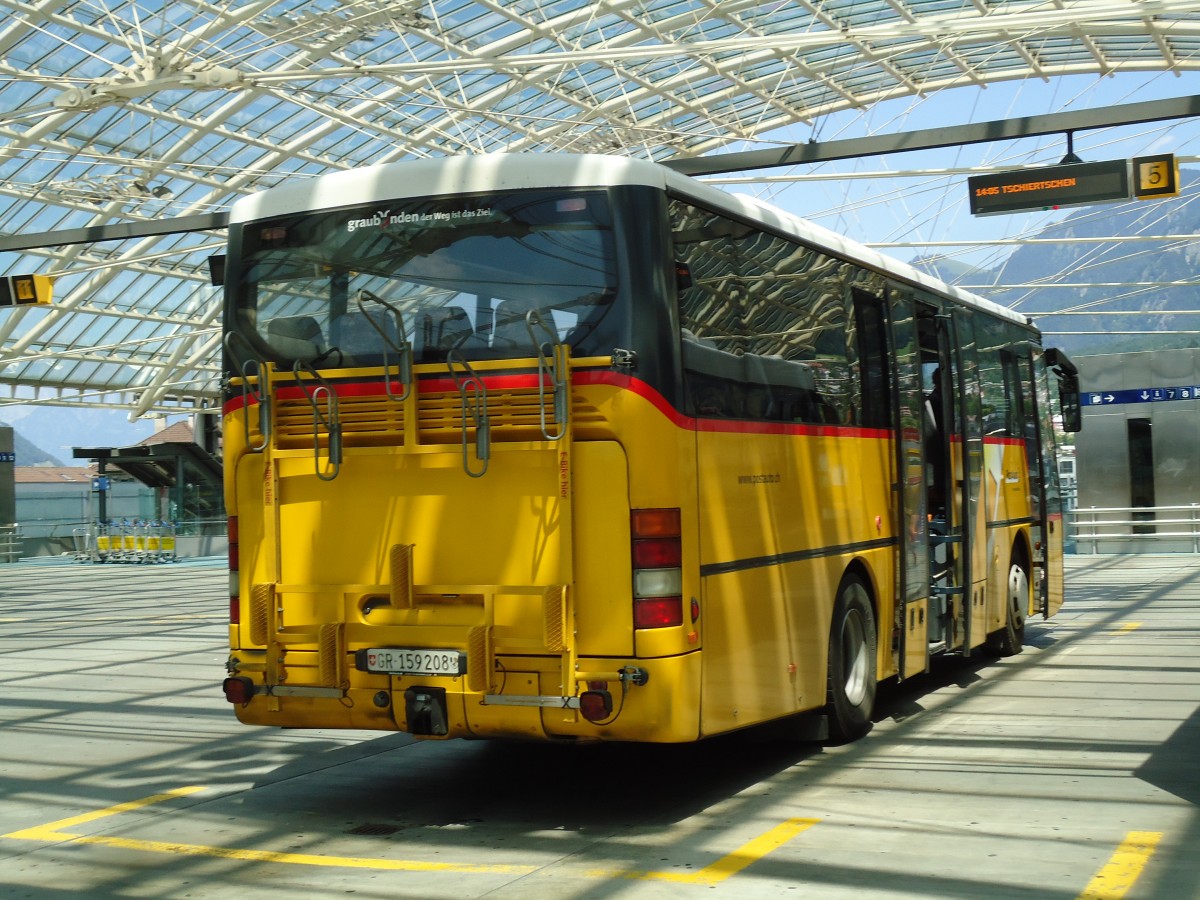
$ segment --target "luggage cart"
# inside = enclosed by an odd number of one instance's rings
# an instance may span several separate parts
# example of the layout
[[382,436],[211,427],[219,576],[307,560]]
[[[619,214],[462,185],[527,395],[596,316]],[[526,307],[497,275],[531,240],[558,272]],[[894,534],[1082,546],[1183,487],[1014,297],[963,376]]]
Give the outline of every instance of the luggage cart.
[[133,536],[133,549],[130,562],[141,563],[149,561],[148,552],[149,524],[141,520],[131,523],[131,532]]
[[176,527],[175,523],[167,522],[162,522],[159,537],[160,548],[158,561],[163,562],[174,562],[177,560],[176,551]]
[[145,558],[148,563],[162,563],[162,533],[163,523],[159,521],[146,523],[145,546]]
[[113,557],[113,545],[112,528],[114,523],[96,522],[94,544],[96,561],[102,563],[110,561]]
[[95,551],[93,530],[91,526],[79,526],[72,529],[74,552],[74,559],[79,562],[86,561],[94,561]]
[[137,532],[135,523],[122,520],[122,562],[136,562],[137,558]]

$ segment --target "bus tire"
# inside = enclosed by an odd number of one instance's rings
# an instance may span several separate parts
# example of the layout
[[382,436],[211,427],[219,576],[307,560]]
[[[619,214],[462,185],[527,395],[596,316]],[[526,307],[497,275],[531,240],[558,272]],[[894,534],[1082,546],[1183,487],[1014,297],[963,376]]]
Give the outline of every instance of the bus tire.
[[827,707],[831,740],[838,742],[850,742],[862,737],[870,730],[877,685],[876,670],[876,624],[870,594],[861,576],[849,572],[842,580],[834,606],[829,643],[827,686]]
[[1029,605],[1030,593],[1028,568],[1020,551],[1015,549],[1010,562],[1005,591],[1005,622],[1004,627],[990,636],[988,643],[990,649],[999,656],[1012,656],[1021,652],[1024,641],[1025,626]]

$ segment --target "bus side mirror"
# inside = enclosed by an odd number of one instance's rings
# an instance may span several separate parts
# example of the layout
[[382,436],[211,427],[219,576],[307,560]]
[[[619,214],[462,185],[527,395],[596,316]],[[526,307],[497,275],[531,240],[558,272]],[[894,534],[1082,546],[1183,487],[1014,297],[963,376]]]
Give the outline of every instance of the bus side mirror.
[[1055,348],[1046,348],[1044,357],[1046,366],[1055,374],[1059,382],[1059,397],[1063,432],[1074,433],[1081,431],[1081,407],[1079,391],[1078,369],[1062,350]]
[[1063,377],[1059,383],[1059,397],[1063,431],[1069,433],[1075,433],[1081,431],[1081,409],[1078,380],[1076,377]]
[[226,255],[215,255],[208,257],[208,266],[211,286],[223,286],[225,282],[225,273]]

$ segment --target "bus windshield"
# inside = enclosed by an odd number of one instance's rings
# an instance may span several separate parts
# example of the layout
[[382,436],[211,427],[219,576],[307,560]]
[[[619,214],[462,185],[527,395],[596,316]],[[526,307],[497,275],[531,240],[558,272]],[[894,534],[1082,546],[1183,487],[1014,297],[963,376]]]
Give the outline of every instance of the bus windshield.
[[[617,293],[614,241],[608,198],[603,192],[525,191],[502,195],[388,201],[360,207],[279,217],[244,225],[234,313],[239,328],[269,356],[286,364],[304,362],[320,368],[379,364],[387,348],[408,340],[416,363],[444,361],[452,350],[465,360],[531,356],[542,343],[555,340],[571,343],[576,355],[588,352],[589,338],[613,306]],[[396,334],[398,320],[406,334]]]

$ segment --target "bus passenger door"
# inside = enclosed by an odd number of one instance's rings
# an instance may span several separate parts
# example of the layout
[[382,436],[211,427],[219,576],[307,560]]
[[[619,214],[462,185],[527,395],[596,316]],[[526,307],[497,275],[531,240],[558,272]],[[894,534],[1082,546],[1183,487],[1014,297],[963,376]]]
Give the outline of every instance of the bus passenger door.
[[898,675],[902,680],[928,670],[928,626],[930,577],[928,514],[924,451],[925,407],[922,385],[919,342],[912,296],[894,291],[889,296],[895,366],[892,403],[896,453],[895,462],[894,501],[896,532],[899,537],[897,548],[898,597],[896,630]]
[[971,650],[985,643],[987,631],[987,607],[988,535],[985,504],[981,502],[984,456],[980,377],[973,312],[957,306],[953,311],[949,336],[955,365],[955,390],[956,418],[960,422],[961,457],[955,473],[958,480],[956,510],[963,542],[962,560],[959,574],[964,591],[962,596],[964,635],[962,650],[963,656],[971,656]]
[[932,649],[970,654],[971,648],[982,643],[986,635],[986,525],[980,497],[983,450],[982,425],[980,416],[978,359],[970,310],[959,308],[942,309],[924,304],[918,309],[921,355],[928,413],[935,421],[932,434],[926,442],[929,484],[931,611],[929,638]]
[[1036,352],[1022,362],[1022,380],[1028,391],[1029,401],[1021,427],[1025,442],[1034,525],[1033,542],[1034,570],[1037,605],[1044,618],[1054,615],[1063,604],[1063,584],[1061,560],[1063,549],[1063,533],[1062,504],[1055,452],[1055,445],[1048,384],[1049,376],[1042,354]]

